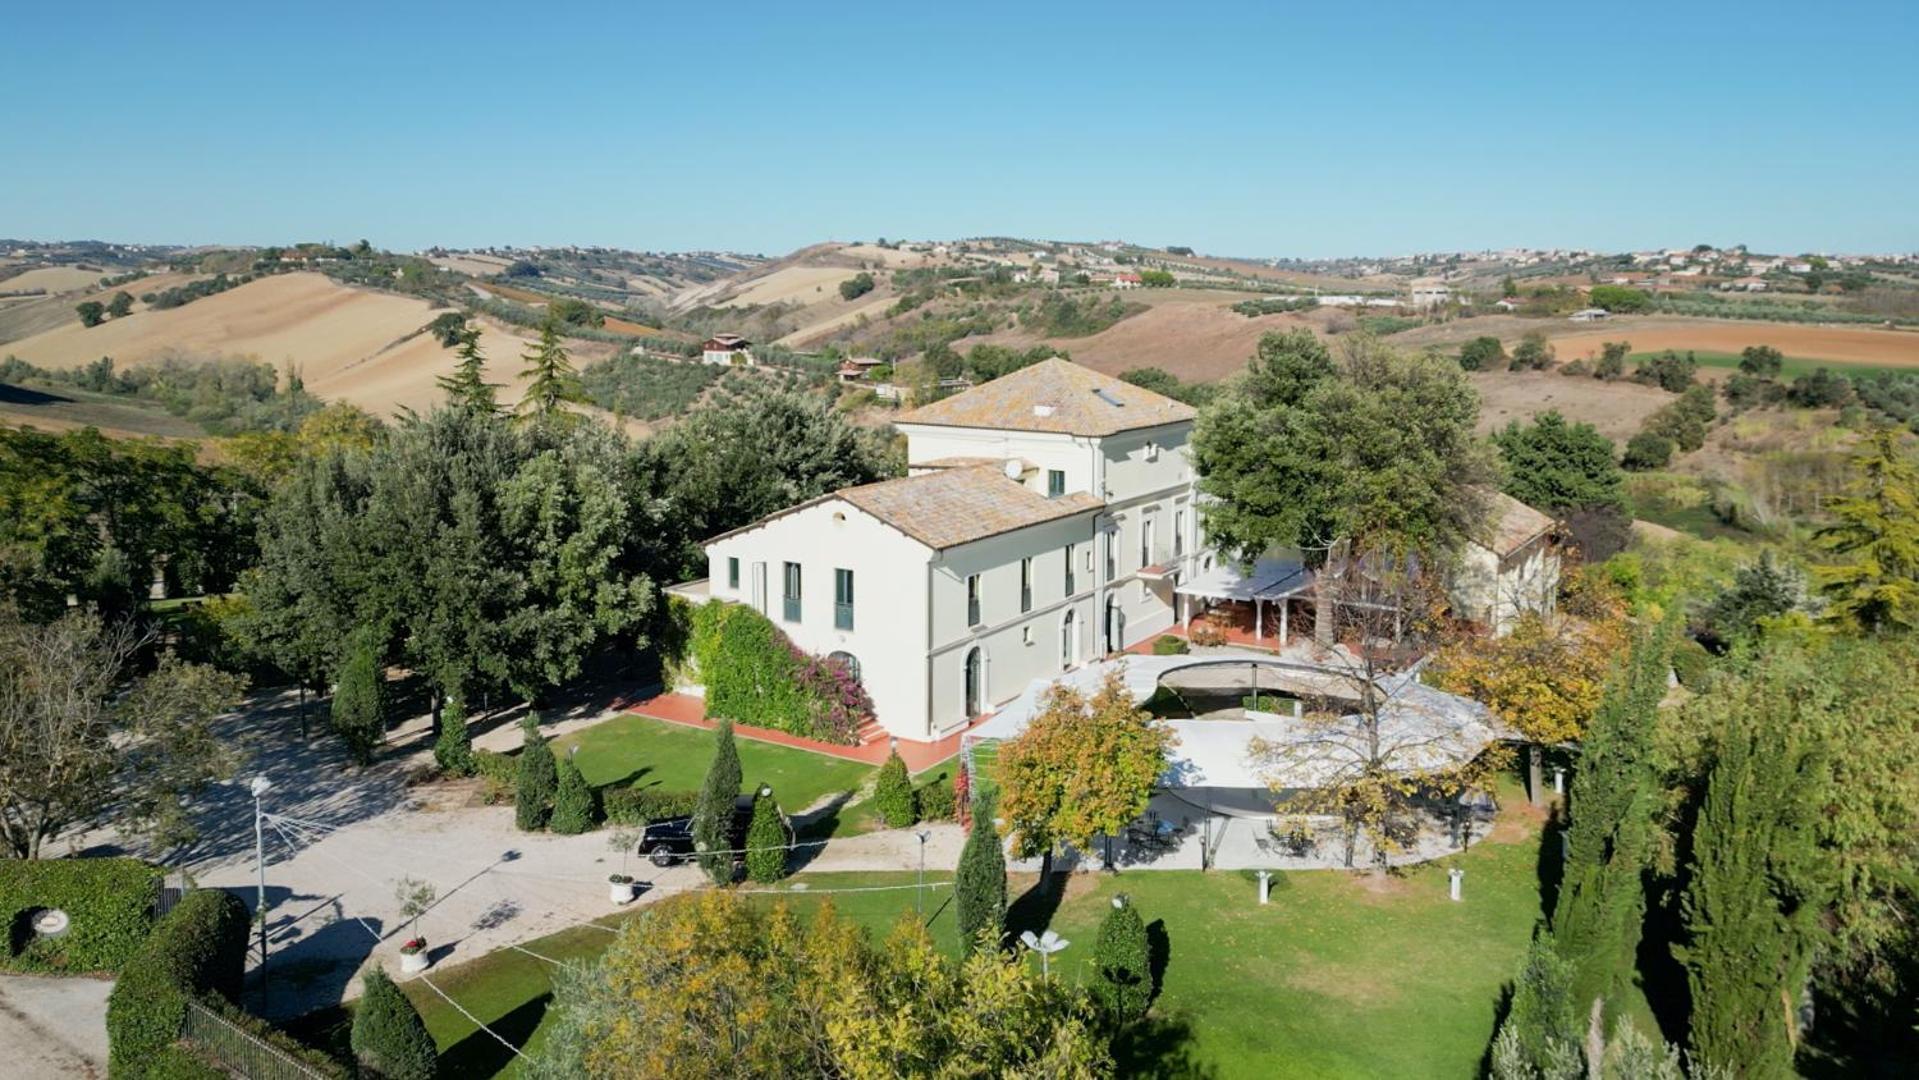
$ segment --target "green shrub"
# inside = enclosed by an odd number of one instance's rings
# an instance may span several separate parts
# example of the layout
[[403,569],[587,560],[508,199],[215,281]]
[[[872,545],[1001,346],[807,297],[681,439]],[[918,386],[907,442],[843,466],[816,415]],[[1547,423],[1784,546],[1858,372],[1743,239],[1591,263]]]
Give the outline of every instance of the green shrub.
[[126,966],[109,998],[107,1024],[110,1047],[110,1070],[113,1076],[139,1077],[178,1038],[189,998],[238,997],[244,975],[250,920],[244,904],[233,894],[216,888],[192,891],[158,924],[144,945]]
[[1152,983],[1146,927],[1129,899],[1119,894],[1100,925],[1094,949],[1094,960],[1099,977],[1094,992],[1114,1022],[1122,1024],[1141,1017],[1145,1012],[1151,997]]
[[538,831],[546,825],[558,786],[557,766],[550,746],[540,730],[537,715],[530,713],[522,721],[524,743],[517,760],[515,784],[516,826],[523,831]]
[[1642,430],[1630,439],[1625,449],[1621,463],[1623,468],[1634,471],[1642,471],[1663,468],[1670,462],[1674,447],[1672,440],[1665,436]]
[[436,761],[444,773],[455,778],[471,775],[475,770],[474,754],[470,731],[466,722],[466,709],[460,697],[449,697],[442,710],[440,736],[435,740],[434,753]]
[[1003,936],[1007,903],[1007,884],[1003,849],[994,825],[995,799],[991,792],[982,792],[975,800],[974,820],[961,854],[955,881],[956,915],[964,953],[969,955],[981,945],[984,937],[989,948],[995,948]]
[[552,832],[564,835],[577,835],[591,830],[596,824],[593,792],[576,764],[568,757],[557,762],[558,782],[549,826]]
[[895,749],[880,768],[877,776],[874,796],[875,806],[888,827],[901,828],[912,825],[915,820],[914,794],[906,766]]
[[390,1080],[433,1080],[437,1070],[437,1049],[433,1039],[415,1008],[381,967],[375,966],[363,978],[364,993],[354,1014],[350,1037],[350,1046],[364,1073]]
[[701,854],[698,858],[704,872],[717,884],[730,883],[734,872],[734,860],[732,854],[717,854],[732,849],[733,815],[742,780],[742,772],[730,721],[722,719],[715,730],[715,753],[704,780],[692,821],[692,837],[697,849],[715,854]]
[[634,826],[693,814],[701,794],[696,790],[666,789],[636,784],[627,788],[604,792],[603,798],[606,819],[615,825]]
[[517,761],[515,757],[484,749],[474,749],[472,756],[473,773],[482,779],[481,792],[482,801],[489,805],[496,805],[513,797],[516,789],[517,773]]
[[1712,668],[1712,657],[1705,647],[1691,637],[1682,637],[1675,645],[1671,659],[1674,674],[1682,686],[1696,692],[1703,690]]
[[1160,636],[1153,641],[1152,651],[1154,655],[1181,655],[1189,653],[1190,649],[1189,643],[1183,639],[1170,634]]
[[1461,368],[1466,371],[1499,370],[1506,366],[1507,358],[1503,345],[1498,337],[1488,335],[1473,338],[1462,345],[1458,358]]
[[666,619],[668,635],[684,641],[684,648],[667,651],[666,667],[675,684],[702,683],[709,714],[736,722],[851,745],[858,728],[873,715],[869,697],[839,664],[803,653],[762,614],[735,603],[710,603],[694,609],[683,621],[675,614]]
[[[180,1061],[165,1066],[179,1071],[149,1072],[145,1080],[198,1080],[202,1077],[224,1078],[238,1074],[255,1055],[246,1037],[270,1044],[282,1053],[297,1060],[315,1075],[336,1080],[350,1080],[348,1071],[327,1054],[292,1037],[265,1020],[216,995],[199,997],[201,1005],[218,1014],[229,1024],[242,1030],[246,1035],[234,1035],[230,1039],[212,1040],[190,1048],[183,1044],[172,1049]],[[220,1061],[230,1056],[234,1063],[234,1070],[218,1069],[207,1071],[209,1061]]]
[[914,797],[918,819],[925,821],[944,821],[957,819],[957,800],[953,784],[946,774],[942,774],[917,788]]
[[763,884],[775,883],[784,876],[787,862],[787,837],[779,808],[775,799],[769,795],[756,796],[745,845],[746,851],[745,861],[748,875],[753,881]]
[[[6,949],[0,952],[0,969],[36,972],[120,971],[146,940],[153,924],[153,909],[159,893],[161,870],[132,858],[72,858],[37,860],[0,860],[0,921],[7,929]],[[37,939],[29,920],[41,909],[59,909],[70,916],[70,930],[56,939]]]
[[385,720],[384,681],[376,634],[371,628],[364,628],[353,636],[336,676],[336,690],[331,706],[332,725],[345,742],[352,759],[360,765],[369,764],[384,735]]

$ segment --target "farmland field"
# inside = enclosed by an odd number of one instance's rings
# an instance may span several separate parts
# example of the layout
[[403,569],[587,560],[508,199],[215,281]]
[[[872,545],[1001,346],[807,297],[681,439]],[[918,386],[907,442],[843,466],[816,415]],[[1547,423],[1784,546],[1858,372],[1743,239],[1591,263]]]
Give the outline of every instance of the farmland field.
[[1597,355],[1604,341],[1630,340],[1635,352],[1659,352],[1669,349],[1736,355],[1748,345],[1771,345],[1789,357],[1823,358],[1821,362],[1885,367],[1919,367],[1919,333],[1886,330],[1700,319],[1677,325],[1670,319],[1651,319],[1637,325],[1627,322],[1604,329],[1553,336],[1552,342],[1561,363],[1587,355]]
[[[1821,367],[1827,367],[1855,373],[1911,370],[1911,366],[1895,364],[1872,364],[1838,360],[1801,357],[1788,355],[1783,359],[1782,377],[1790,378],[1809,373]],[[1690,353],[1701,367],[1737,370],[1742,359],[1738,353],[1688,349],[1677,352]],[[1629,364],[1637,363],[1660,354],[1652,351],[1636,351],[1628,356]]]

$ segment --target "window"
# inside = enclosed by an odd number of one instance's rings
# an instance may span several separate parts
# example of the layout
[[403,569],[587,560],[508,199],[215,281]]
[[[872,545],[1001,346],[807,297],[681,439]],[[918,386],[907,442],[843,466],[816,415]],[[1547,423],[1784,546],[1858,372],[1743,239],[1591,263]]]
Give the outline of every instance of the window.
[[1139,564],[1142,569],[1152,564],[1151,547],[1156,524],[1156,515],[1149,513],[1142,515],[1139,536]]
[[799,563],[787,562],[783,564],[783,618],[789,622],[801,622],[801,567]]
[[1116,552],[1117,538],[1117,527],[1113,530],[1104,534],[1105,578],[1110,581],[1117,577],[1117,556]]
[[829,654],[828,660],[840,663],[855,683],[861,682],[861,668],[858,659],[851,654],[843,651],[836,651]]
[[1174,514],[1173,537],[1173,551],[1176,558],[1183,556],[1185,547],[1184,541],[1185,525],[1185,512],[1177,509]]
[[968,576],[966,580],[967,594],[967,619],[969,627],[981,625],[980,576],[976,574]]
[[1065,494],[1065,474],[1063,470],[1049,469],[1047,473],[1047,497],[1052,498],[1060,497]]
[[1070,597],[1076,592],[1075,569],[1073,559],[1073,547],[1069,545],[1063,549],[1063,577],[1064,595]]
[[1077,659],[1078,649],[1078,627],[1074,609],[1068,608],[1062,618],[1060,642],[1060,666],[1062,670],[1071,668]]
[[1033,645],[1033,639],[1032,626],[1029,624],[1021,628],[1021,632],[1022,644],[1028,646]]
[[740,580],[740,560],[736,557],[727,557],[727,580],[728,588],[735,591],[739,590]]
[[1030,612],[1032,605],[1032,559],[1029,557],[1020,559],[1020,613]]
[[851,569],[835,569],[835,597],[834,624],[836,629],[849,631],[854,629],[854,574]]

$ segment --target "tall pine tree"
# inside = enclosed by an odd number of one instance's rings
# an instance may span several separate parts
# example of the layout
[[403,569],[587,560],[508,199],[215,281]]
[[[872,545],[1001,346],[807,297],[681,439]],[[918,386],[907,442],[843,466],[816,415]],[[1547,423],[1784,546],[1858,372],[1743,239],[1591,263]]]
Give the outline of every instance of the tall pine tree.
[[1655,811],[1660,797],[1651,752],[1659,705],[1666,691],[1675,626],[1671,620],[1637,639],[1622,671],[1616,673],[1586,733],[1570,799],[1571,822],[1565,871],[1551,925],[1561,953],[1574,963],[1573,1004],[1580,1016],[1596,998],[1604,999],[1611,1014],[1621,992],[1631,986],[1646,906],[1642,875],[1653,853]]
[[1815,567],[1828,603],[1827,618],[1867,634],[1919,628],[1919,467],[1901,451],[1893,430],[1877,431],[1853,459],[1854,480],[1844,497],[1832,501],[1826,509],[1833,522],[1815,534],[1815,543],[1846,561]]
[[1795,702],[1762,690],[1780,688],[1761,679],[1740,691],[1722,715],[1716,755],[1693,840],[1694,855],[1684,908],[1690,944],[1680,953],[1687,966],[1693,1007],[1690,1027],[1695,1059],[1738,1076],[1785,1076],[1793,1074],[1798,1009],[1829,896],[1817,834],[1829,776],[1814,725],[1791,715]]
[[692,831],[699,862],[705,872],[715,883],[724,884],[732,880],[734,869],[732,830],[736,802],[742,782],[742,772],[731,722],[722,718],[715,730],[715,754],[705,778],[693,816]]
[[478,327],[468,327],[459,334],[458,362],[452,375],[438,377],[436,383],[447,395],[449,404],[456,408],[478,413],[495,414],[499,412],[495,391],[499,385],[485,382],[485,359],[480,349],[480,331]]
[[565,415],[564,404],[585,400],[577,374],[561,341],[557,322],[549,319],[542,327],[540,341],[521,357],[527,364],[520,375],[529,381],[519,407],[521,415],[542,421],[558,420]]

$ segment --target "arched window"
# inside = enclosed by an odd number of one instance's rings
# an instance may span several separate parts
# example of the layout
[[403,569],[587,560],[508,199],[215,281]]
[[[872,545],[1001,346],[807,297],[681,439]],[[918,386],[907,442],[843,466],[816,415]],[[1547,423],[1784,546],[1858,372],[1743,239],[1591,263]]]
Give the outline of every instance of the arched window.
[[1125,617],[1117,597],[1109,595],[1106,605],[1104,627],[1106,653],[1117,653],[1124,649],[1124,629]]
[[856,657],[846,651],[836,651],[829,654],[828,659],[841,663],[855,682],[863,684],[860,663]]
[[977,646],[967,652],[964,664],[964,702],[965,716],[969,721],[980,714],[983,696],[983,675],[981,651]]
[[1077,662],[1079,653],[1078,640],[1078,627],[1075,610],[1068,607],[1062,618],[1060,633],[1060,666],[1062,670],[1070,668]]

